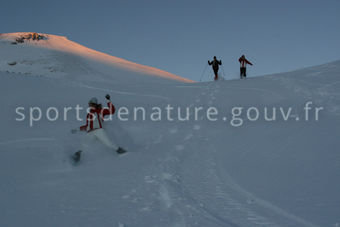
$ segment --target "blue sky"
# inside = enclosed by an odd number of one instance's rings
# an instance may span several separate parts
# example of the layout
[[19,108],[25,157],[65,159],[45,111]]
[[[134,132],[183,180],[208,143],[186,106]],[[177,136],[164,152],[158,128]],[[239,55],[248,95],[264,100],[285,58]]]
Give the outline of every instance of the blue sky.
[[[244,53],[255,66],[248,68],[248,76],[254,76],[287,71],[328,62],[340,59],[340,0],[290,0],[284,1],[280,0],[208,1],[180,1],[144,0],[134,1],[98,1],[88,0],[76,1],[20,0],[14,1],[2,0],[0,10],[1,32],[34,31],[67,36],[71,40],[100,51],[135,62],[156,67],[198,81],[207,62],[215,55],[223,61],[223,68],[227,78],[238,78],[239,69],[238,58]],[[212,80],[212,70],[206,73],[204,80]]]

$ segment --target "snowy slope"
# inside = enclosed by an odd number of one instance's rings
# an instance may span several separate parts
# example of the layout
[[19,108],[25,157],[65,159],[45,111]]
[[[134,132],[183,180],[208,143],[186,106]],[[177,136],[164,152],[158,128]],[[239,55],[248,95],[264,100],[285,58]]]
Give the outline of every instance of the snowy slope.
[[[47,34],[41,34],[47,39],[37,41],[35,40],[26,40],[23,44],[9,45],[17,38],[31,33],[8,33],[6,34],[0,34],[0,46],[1,50],[0,57],[0,62],[1,70],[4,71],[19,73],[27,75],[31,75],[58,78],[62,77],[74,80],[78,79],[82,81],[87,80],[91,81],[94,80],[120,80],[121,78],[132,83],[143,81],[147,79],[145,76],[151,77],[147,82],[158,81],[156,77],[185,82],[191,82],[190,80],[183,78],[159,69],[134,63],[129,61],[96,51],[69,40],[65,37]],[[17,62],[16,66],[11,66],[7,63]],[[96,75],[92,75],[95,71]]]
[[[292,72],[244,80],[198,83],[183,83],[165,80],[112,66],[87,60],[85,64],[69,66],[69,62],[79,62],[90,58],[80,53],[67,55],[63,52],[58,58],[47,58],[45,53],[51,53],[49,49],[26,46],[37,56],[41,55],[47,61],[25,75],[28,69],[7,72],[7,64],[0,67],[1,116],[3,128],[0,133],[0,226],[340,226],[340,157],[339,153],[340,117],[340,61]],[[69,155],[87,142],[84,134],[70,134],[70,130],[82,124],[72,114],[67,120],[47,121],[46,117],[29,128],[29,119],[19,122],[15,121],[15,107],[20,106],[27,107],[40,106],[44,110],[51,105],[61,109],[65,106],[86,105],[89,98],[95,96],[104,102],[105,93],[110,93],[117,108],[124,106],[163,107],[169,104],[182,107],[214,106],[225,112],[236,106],[277,107],[293,106],[292,117],[287,123],[279,119],[274,122],[245,120],[242,126],[234,127],[222,119],[212,122],[203,117],[198,121],[181,122],[177,121],[119,121],[116,115],[112,121],[106,122],[106,129],[111,139],[130,151],[126,156],[118,156],[98,143],[87,145],[81,165],[75,167],[69,161]],[[304,116],[303,107],[307,101],[312,101],[314,106],[323,106],[319,121],[296,121],[296,116]],[[41,70],[46,64],[55,64],[56,71],[60,72],[58,76],[42,76]],[[19,51],[7,53],[13,59],[19,62],[29,61],[29,53]],[[0,48],[24,48],[9,46],[2,42]],[[110,70],[124,73],[111,76]],[[1,56],[2,61],[8,61],[7,57]]]

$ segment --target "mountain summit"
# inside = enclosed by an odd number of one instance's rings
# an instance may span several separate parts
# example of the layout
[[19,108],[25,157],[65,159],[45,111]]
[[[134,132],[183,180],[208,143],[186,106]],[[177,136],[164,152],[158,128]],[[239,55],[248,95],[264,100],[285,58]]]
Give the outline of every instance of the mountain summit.
[[[124,80],[124,82],[129,82],[150,80],[165,79],[170,81],[189,82],[193,81],[156,68],[135,63],[116,57],[88,48],[75,42],[69,40],[65,37],[61,36],[47,34],[24,32],[12,33],[0,34],[0,45],[1,49],[0,58],[0,70],[6,72],[20,73],[28,75],[36,75],[50,77],[54,77],[69,76],[76,80],[79,76],[82,80],[87,79],[111,79],[117,81]],[[93,77],[95,73],[97,78]]]

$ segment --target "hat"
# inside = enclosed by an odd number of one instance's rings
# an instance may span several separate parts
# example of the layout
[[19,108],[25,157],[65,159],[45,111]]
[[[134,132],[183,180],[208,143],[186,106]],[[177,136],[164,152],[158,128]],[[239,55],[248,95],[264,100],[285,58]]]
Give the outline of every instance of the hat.
[[97,98],[94,97],[90,99],[88,103],[91,104],[98,104],[98,102]]

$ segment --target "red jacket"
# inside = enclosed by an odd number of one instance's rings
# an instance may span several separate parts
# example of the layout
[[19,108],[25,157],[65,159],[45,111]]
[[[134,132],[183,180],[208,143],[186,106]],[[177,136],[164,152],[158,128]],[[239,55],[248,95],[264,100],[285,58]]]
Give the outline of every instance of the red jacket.
[[245,58],[240,57],[239,59],[240,65],[241,68],[245,68],[246,66],[247,65],[245,64],[254,65]]
[[114,105],[110,102],[108,102],[108,108],[91,108],[89,113],[87,115],[86,121],[86,125],[81,126],[80,129],[81,131],[85,131],[89,132],[96,129],[102,128],[102,123],[106,115],[112,115],[115,113],[115,109]]

